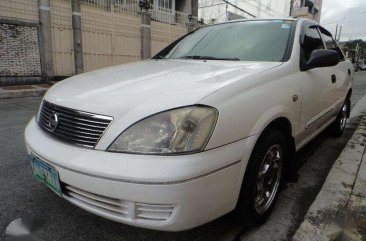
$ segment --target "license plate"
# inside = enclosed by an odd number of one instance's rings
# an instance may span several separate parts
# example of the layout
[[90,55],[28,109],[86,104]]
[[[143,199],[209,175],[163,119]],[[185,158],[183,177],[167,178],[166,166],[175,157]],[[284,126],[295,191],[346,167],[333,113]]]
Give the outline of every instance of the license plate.
[[33,172],[34,175],[38,180],[42,182],[57,194],[57,195],[62,196],[62,194],[59,177],[58,173],[55,168],[54,168],[48,164],[34,156],[30,156],[30,159]]

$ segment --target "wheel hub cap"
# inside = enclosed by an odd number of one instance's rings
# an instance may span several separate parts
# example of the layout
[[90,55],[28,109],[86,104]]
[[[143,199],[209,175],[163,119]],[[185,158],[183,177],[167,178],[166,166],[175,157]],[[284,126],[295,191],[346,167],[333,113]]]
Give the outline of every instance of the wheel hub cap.
[[264,157],[257,177],[256,186],[256,196],[254,200],[254,206],[256,211],[261,214],[268,210],[272,203],[277,193],[281,177],[283,160],[281,147],[278,145],[273,145],[267,152]]
[[345,128],[346,124],[348,111],[348,107],[347,104],[344,104],[341,111],[340,127],[341,131],[342,130]]

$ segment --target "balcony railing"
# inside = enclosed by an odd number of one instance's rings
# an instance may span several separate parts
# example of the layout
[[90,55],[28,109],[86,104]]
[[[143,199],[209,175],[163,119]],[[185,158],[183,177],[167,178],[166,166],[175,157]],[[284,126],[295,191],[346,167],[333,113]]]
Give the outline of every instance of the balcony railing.
[[[140,10],[138,2],[140,0],[82,0],[82,4],[92,7],[98,8],[107,11],[112,12],[112,8],[115,13],[122,13],[126,14],[137,15]],[[172,10],[173,9],[159,7],[159,8],[155,10],[153,4],[149,10],[151,13],[152,21],[160,22],[170,24],[178,24],[185,25],[188,21],[188,13],[181,12]],[[193,16],[193,21],[197,20],[197,18]]]

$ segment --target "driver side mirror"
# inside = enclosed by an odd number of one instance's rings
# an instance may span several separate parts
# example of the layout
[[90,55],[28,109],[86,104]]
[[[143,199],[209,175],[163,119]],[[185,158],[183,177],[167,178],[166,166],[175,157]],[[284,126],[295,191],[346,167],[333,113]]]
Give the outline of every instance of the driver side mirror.
[[340,57],[338,52],[334,50],[322,49],[317,49],[319,50],[314,50],[311,54],[309,59],[307,63],[306,64],[306,70],[309,70],[314,68],[323,67],[328,67],[337,65],[340,61]]

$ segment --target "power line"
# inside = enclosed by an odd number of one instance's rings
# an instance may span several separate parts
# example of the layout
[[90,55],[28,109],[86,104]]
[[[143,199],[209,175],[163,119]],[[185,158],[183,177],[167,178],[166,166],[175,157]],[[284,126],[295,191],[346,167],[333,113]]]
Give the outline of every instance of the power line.
[[361,33],[363,34],[342,34],[342,37],[355,37],[362,36],[366,36],[366,33]]
[[[281,13],[275,10],[270,7],[266,6],[259,2],[256,2],[259,6],[254,5],[254,4],[249,2],[246,0],[239,0],[241,1],[236,1],[236,3],[245,3],[249,5],[250,5],[255,8],[259,11],[262,11],[268,14],[269,15],[274,17],[275,15],[273,13],[269,12],[269,11],[271,11],[278,14],[282,16],[284,14],[282,13]],[[266,8],[270,10],[268,11],[268,10],[261,9],[260,6],[264,6],[264,8]]]
[[237,6],[231,3],[226,0],[221,0],[228,4],[237,9],[245,13],[254,18],[256,18],[256,16],[252,14]]
[[226,14],[226,11],[224,12],[221,14],[220,14],[213,18],[212,17],[206,18],[206,19],[210,21],[215,20],[215,21],[221,17],[225,14]]
[[358,25],[343,25],[342,24],[343,28],[364,28],[364,26]]
[[[256,3],[260,6],[262,6],[269,9],[269,10],[274,12],[280,15],[282,15],[284,14],[277,11],[272,8],[267,6],[260,2],[254,1],[256,0],[250,0]],[[251,5],[253,6],[255,5],[251,4],[246,0],[242,0],[237,2],[246,2]],[[258,10],[264,11],[268,13],[266,10],[263,10],[256,6],[254,7],[257,7]]]
[[216,6],[221,5],[227,4],[225,3],[217,3],[219,4],[214,4],[198,7],[201,8],[207,8]]
[[[354,19],[350,19],[346,20],[348,19],[345,17],[344,17],[340,20],[328,23],[323,24],[323,25],[327,25],[336,24],[344,21],[350,21]],[[366,14],[366,12],[364,11],[362,12],[361,12],[350,17],[349,18],[359,17],[357,16],[362,15]]]
[[[226,4],[231,6],[247,14],[252,17],[256,18],[258,16],[256,16],[248,11],[247,11],[240,7],[236,5],[235,5],[236,4],[241,2],[249,5],[253,7],[258,10],[259,14],[261,12],[263,12],[267,14],[272,17],[276,16],[275,14],[282,16],[285,14],[283,13],[279,13],[281,12],[277,11],[270,7],[270,4],[267,6],[260,2],[259,2],[252,0],[250,1],[254,1],[257,5],[256,5],[252,3],[247,0],[242,0],[236,1],[235,0],[235,4],[231,3],[227,0],[223,0],[224,3],[215,3],[215,0],[213,0],[211,4],[209,5],[200,6],[199,8],[203,10],[203,9],[213,7],[222,5]],[[262,9],[263,6],[266,9]]]
[[[269,11],[264,10],[263,11],[260,7],[256,6],[253,4],[245,0],[240,0],[242,1],[236,1],[239,2],[244,2],[254,7],[259,11],[262,11],[267,13],[269,15],[274,16],[276,15],[272,15],[274,14],[267,12]],[[274,11],[275,12],[272,8],[268,8]],[[263,5],[259,3],[259,2],[257,3],[261,5]],[[266,5],[265,8],[267,8]]]
[[226,14],[226,10],[225,12],[214,18],[210,18],[213,19],[215,19],[216,20],[225,14]]
[[[321,24],[325,26],[328,25],[335,25],[338,23],[324,23],[326,24]],[[362,23],[366,22],[366,20],[353,20],[354,21],[356,21]],[[342,26],[347,26],[347,25],[347,23],[340,23],[344,25]],[[352,21],[352,20],[353,19],[349,19],[349,20],[346,21]],[[348,25],[349,26],[356,26],[354,25]],[[362,27],[361,25],[360,27]]]
[[[255,4],[251,3],[247,0],[238,0],[240,1],[236,1],[236,3],[240,2],[248,4],[254,7],[259,11],[262,11],[268,14],[268,15],[275,16],[274,14],[273,13],[276,13],[281,16],[285,15],[284,14],[284,13],[279,12],[268,6],[267,6],[260,2],[258,2],[254,0],[249,0],[254,2],[259,5],[253,5]],[[261,6],[262,6],[266,9],[261,9],[260,5]],[[272,13],[270,12],[274,12]]]

